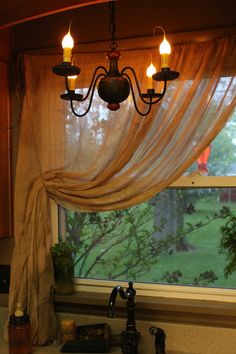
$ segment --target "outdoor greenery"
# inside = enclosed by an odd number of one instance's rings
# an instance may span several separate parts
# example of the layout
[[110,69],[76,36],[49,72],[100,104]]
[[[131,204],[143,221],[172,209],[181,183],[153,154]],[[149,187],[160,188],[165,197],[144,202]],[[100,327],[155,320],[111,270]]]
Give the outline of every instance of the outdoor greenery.
[[[187,284],[205,286],[236,287],[233,272],[236,268],[236,236],[234,232],[236,225],[236,197],[235,188],[215,188],[195,189],[187,189],[165,190],[150,200],[141,204],[125,210],[95,213],[87,213],[67,211],[67,236],[72,244],[76,245],[78,249],[75,258],[75,275],[79,277],[107,279],[134,280],[146,282],[160,282],[176,284]],[[222,131],[211,144],[211,153],[208,168],[211,175],[236,175],[236,146],[235,142],[236,118],[235,113]],[[195,171],[197,167],[195,163],[187,172]]]
[[53,245],[51,249],[52,255],[54,259],[54,262],[60,262],[60,265],[63,260],[67,261],[66,260],[69,258],[73,260],[74,263],[74,260],[78,251],[78,246],[74,244],[73,240],[69,237],[66,238],[68,239],[63,239],[60,235],[58,238],[58,242]]
[[74,265],[75,257],[78,251],[78,248],[69,237],[66,239],[64,239],[60,236],[58,240],[58,243],[54,244],[51,250],[53,258],[54,271],[55,281],[55,292],[60,295],[66,295],[74,293]]
[[[145,282],[156,282],[199,285],[231,286],[232,279],[225,279],[224,275],[225,259],[224,255],[219,253],[221,235],[219,230],[231,214],[231,209],[223,205],[219,210],[217,204],[213,202],[217,197],[217,192],[212,190],[212,195],[206,199],[202,198],[194,207],[199,211],[189,214],[185,213],[185,227],[174,235],[168,234],[161,239],[154,236],[156,230],[160,233],[166,223],[164,219],[158,228],[154,228],[155,207],[147,203],[119,212],[109,212],[92,214],[88,213],[68,212],[68,230],[70,235],[78,245],[79,249],[75,263],[75,275],[79,277],[144,281]],[[173,245],[178,244],[185,237],[191,245],[191,250],[177,250]],[[228,203],[229,207],[235,208],[234,203]],[[209,203],[214,206],[209,213]]]
[[220,248],[221,252],[226,254],[227,256],[227,264],[225,268],[225,276],[228,277],[236,270],[236,215],[231,212],[228,219],[227,220],[226,224],[221,227],[222,239],[221,238]]

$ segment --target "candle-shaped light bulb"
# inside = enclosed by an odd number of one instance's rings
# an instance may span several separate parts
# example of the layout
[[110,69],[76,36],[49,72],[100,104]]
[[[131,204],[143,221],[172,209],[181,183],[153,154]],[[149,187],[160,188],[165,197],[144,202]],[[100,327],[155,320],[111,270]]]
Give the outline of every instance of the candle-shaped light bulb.
[[75,76],[70,76],[66,77],[68,78],[68,89],[71,91],[75,91],[76,86],[75,84],[77,77],[77,75],[73,75]]
[[165,68],[169,67],[168,64],[168,59],[171,52],[171,48],[170,44],[166,39],[165,35],[164,34],[164,38],[162,42],[159,47],[159,51],[161,55],[161,68]]
[[74,41],[70,33],[70,31],[68,31],[68,32],[64,37],[62,41],[63,55],[63,62],[71,63],[71,55],[72,49],[74,46]]
[[152,62],[151,63],[147,69],[146,72],[146,74],[148,78],[148,89],[151,89],[152,87],[152,78],[153,74],[157,73],[156,72],[156,69]]

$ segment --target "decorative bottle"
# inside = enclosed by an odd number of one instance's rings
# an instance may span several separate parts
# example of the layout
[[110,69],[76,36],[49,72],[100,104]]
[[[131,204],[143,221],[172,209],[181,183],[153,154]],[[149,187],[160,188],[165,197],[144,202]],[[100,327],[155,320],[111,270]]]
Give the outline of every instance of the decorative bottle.
[[14,314],[10,317],[9,324],[9,354],[31,354],[31,344],[30,329],[30,325],[29,316],[23,313],[22,307],[20,303],[17,303],[16,310]]

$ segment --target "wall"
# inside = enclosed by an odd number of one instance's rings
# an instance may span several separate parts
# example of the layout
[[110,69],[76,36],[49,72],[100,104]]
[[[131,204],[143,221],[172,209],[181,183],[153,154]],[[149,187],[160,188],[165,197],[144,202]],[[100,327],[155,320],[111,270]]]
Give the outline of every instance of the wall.
[[8,77],[9,63],[9,31],[0,31],[0,70],[1,74],[0,89],[0,153],[0,167],[1,171],[0,178],[0,196],[1,194],[0,203],[0,238],[3,237],[9,236],[10,232],[10,166],[9,162],[10,156],[10,145],[9,114],[9,81]]
[[[185,324],[159,322],[158,320],[153,322],[143,321],[137,321],[137,328],[141,335],[139,346],[139,354],[154,354],[154,344],[155,338],[149,334],[149,330],[150,326],[154,326],[162,328],[166,333],[166,346],[167,354],[171,354],[173,352],[177,354],[236,354],[236,329],[231,329],[191,325]],[[107,322],[109,323],[114,334],[119,334],[125,327],[125,319],[109,319],[106,317],[99,317],[75,315],[62,314],[60,312],[58,315],[59,320],[64,317],[69,318],[74,318],[77,324],[85,324]]]
[[10,264],[10,261],[11,259],[14,246],[14,238],[5,238],[0,240],[0,264]]
[[[193,326],[185,324],[159,322],[158,320],[153,322],[143,321],[137,321],[137,328],[141,335],[139,342],[139,354],[154,354],[155,352],[154,346],[155,338],[149,334],[149,330],[150,326],[155,326],[163,329],[166,334],[166,354],[236,354],[236,329],[216,328],[218,327]],[[65,313],[57,313],[59,324],[62,319],[69,318],[74,319],[77,325],[101,323],[108,323],[111,329],[112,335],[119,335],[125,327],[125,319],[109,319],[105,316],[78,315]],[[0,352],[3,354],[7,354],[7,345],[3,338],[3,326],[7,318],[7,313],[6,308],[0,306],[0,316],[1,320],[0,325]],[[35,352],[42,354],[60,353],[60,347],[55,343],[53,346],[39,349]],[[114,353],[121,353],[120,349],[116,349]]]
[[[0,100],[1,112],[1,125],[0,129],[4,127],[4,133],[9,123],[8,110],[8,74],[10,46],[10,35],[9,30],[0,30],[0,58],[1,80],[1,96]],[[0,225],[4,224],[4,234],[8,237],[10,233],[10,229],[6,226],[10,224],[8,208],[9,196],[7,192],[3,200],[3,192],[6,192],[7,187],[6,183],[8,182],[9,178],[9,169],[8,162],[5,155],[8,155],[8,151],[5,150],[4,163],[4,169],[1,164],[2,171],[5,171],[5,175],[1,171],[1,179],[4,176],[4,187],[1,193],[1,201],[4,212],[1,216]],[[14,242],[13,238],[5,238],[0,240],[0,264],[9,264],[11,258]],[[5,139],[3,148],[7,149],[9,148],[5,133]],[[3,183],[2,179],[0,183]]]

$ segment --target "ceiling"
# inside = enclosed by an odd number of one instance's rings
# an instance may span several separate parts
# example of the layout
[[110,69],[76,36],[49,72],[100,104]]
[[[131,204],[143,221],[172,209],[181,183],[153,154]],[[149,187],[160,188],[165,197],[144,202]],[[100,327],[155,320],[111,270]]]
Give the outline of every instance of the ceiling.
[[[13,46],[15,51],[33,48],[59,46],[63,36],[67,31],[70,19],[75,16],[72,27],[72,34],[79,43],[85,43],[109,40],[110,36],[108,30],[108,21],[109,17],[108,4],[101,0],[96,1],[84,0],[46,0],[10,0],[7,2],[1,1],[0,8],[0,26],[6,26],[6,21],[9,24],[17,20],[24,23],[17,24],[13,28]],[[116,0],[116,35],[117,39],[150,36],[155,25],[162,25],[165,29],[167,33],[175,33],[226,27],[236,27],[236,0],[200,0],[193,1],[185,0],[170,0],[166,1],[154,0]],[[61,9],[67,5],[67,11],[58,13],[63,10]],[[9,2],[13,5],[10,12],[8,7]],[[24,9],[23,13],[19,11],[19,6]],[[35,19],[31,19],[34,17],[42,17]],[[91,6],[81,6],[86,4]],[[73,7],[80,7],[76,9]]]
[[104,2],[109,0],[59,0],[61,1],[53,0],[36,0],[9,0],[7,1],[0,1],[0,29],[15,25],[16,24],[45,16],[63,11],[73,9],[92,4]]

